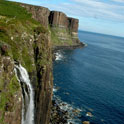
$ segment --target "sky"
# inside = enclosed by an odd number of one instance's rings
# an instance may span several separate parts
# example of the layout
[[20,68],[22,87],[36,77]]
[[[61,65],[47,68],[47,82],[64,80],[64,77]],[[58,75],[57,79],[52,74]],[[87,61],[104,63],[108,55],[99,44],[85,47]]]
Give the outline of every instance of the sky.
[[77,18],[79,19],[79,29],[85,31],[95,32],[100,33],[124,37],[124,0],[12,0],[10,1],[14,1],[26,3],[35,5],[42,6],[49,8],[51,10],[55,10],[64,12],[67,16]]

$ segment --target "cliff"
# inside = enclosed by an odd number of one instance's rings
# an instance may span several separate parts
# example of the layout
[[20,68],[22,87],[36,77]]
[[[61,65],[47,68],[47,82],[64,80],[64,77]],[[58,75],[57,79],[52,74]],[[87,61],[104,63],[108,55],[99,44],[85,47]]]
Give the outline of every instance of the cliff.
[[79,20],[74,18],[68,17],[67,16],[67,15],[62,12],[55,11],[51,11],[47,8],[39,6],[34,6],[26,4],[22,4],[22,2],[20,5],[28,10],[28,12],[32,13],[32,18],[33,18],[38,21],[47,28],[51,32],[51,36],[52,44],[53,48],[66,48],[80,47],[84,46],[84,44],[80,42],[78,36],[78,32]]
[[63,47],[72,46],[82,46],[78,39],[78,19],[68,18],[65,14],[61,12],[51,11],[48,9],[43,7],[35,6],[24,4],[17,3],[0,0],[0,124],[21,124],[21,119],[23,115],[21,114],[22,108],[22,97],[23,91],[14,71],[15,67],[15,62],[21,64],[27,71],[29,75],[29,78],[33,87],[34,93],[34,104],[35,108],[34,119],[35,124],[48,124],[50,117],[50,111],[52,96],[53,85],[52,66],[52,48],[57,46],[58,47],[65,46]]
[[29,77],[35,93],[34,96],[35,111],[34,118],[35,124],[47,124],[49,123],[51,102],[52,96],[53,83],[52,82],[52,64],[51,43],[50,32],[39,23],[31,18],[31,14],[27,13],[27,11],[18,4],[16,3],[8,2],[4,1],[0,1],[0,124],[19,124],[21,123],[21,119],[23,115],[21,115],[22,107],[22,92],[21,87],[18,80],[17,79],[14,70],[15,66],[15,62],[17,62],[21,64],[27,71],[29,75]]

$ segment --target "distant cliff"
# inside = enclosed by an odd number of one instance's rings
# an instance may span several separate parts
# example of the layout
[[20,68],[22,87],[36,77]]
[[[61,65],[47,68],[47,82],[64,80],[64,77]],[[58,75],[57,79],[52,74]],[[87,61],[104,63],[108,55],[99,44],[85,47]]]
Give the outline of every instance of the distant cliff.
[[79,41],[78,34],[79,20],[74,18],[68,17],[62,12],[55,11],[51,11],[47,8],[39,6],[35,6],[26,4],[21,4],[22,7],[25,7],[28,11],[32,13],[32,17],[38,21],[47,28],[49,28],[49,29],[51,33],[51,38],[53,45],[53,47],[61,47],[65,46],[65,47],[69,46],[69,47],[73,46],[71,47],[77,47],[85,45]]
[[0,124],[21,124],[21,119],[23,115],[21,114],[22,108],[22,95],[23,95],[21,87],[17,78],[14,71],[15,66],[15,62],[20,64],[27,70],[34,92],[34,101],[35,111],[34,124],[49,124],[51,103],[53,91],[53,85],[52,62],[52,48],[61,47],[75,47],[84,46],[80,42],[78,38],[78,23],[79,23],[78,19],[71,18],[67,17],[64,13],[61,12],[51,11],[47,8],[12,2],[1,0],[0,3]]

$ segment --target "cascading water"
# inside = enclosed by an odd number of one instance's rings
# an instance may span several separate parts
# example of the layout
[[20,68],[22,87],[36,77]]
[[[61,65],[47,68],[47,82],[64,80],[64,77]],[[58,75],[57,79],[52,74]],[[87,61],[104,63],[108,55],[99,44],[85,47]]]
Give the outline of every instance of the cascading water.
[[32,87],[31,84],[28,73],[27,73],[26,69],[19,64],[15,64],[15,71],[17,78],[21,85],[22,89],[23,97],[22,95],[23,99],[22,112],[22,124],[34,124],[34,92]]

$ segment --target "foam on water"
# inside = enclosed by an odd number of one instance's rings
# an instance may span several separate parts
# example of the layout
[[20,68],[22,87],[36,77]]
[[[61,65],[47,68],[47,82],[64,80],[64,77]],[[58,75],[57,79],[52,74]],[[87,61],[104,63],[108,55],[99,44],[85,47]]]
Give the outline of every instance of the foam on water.
[[55,60],[58,61],[63,59],[64,57],[61,51],[57,51],[55,54]]
[[81,112],[82,110],[66,102],[62,101],[60,97],[55,95],[54,95],[53,99],[57,101],[57,103],[59,106],[61,110],[69,112],[68,113],[69,118],[67,120],[67,124],[77,124],[81,123],[81,120],[79,118],[81,114]]

